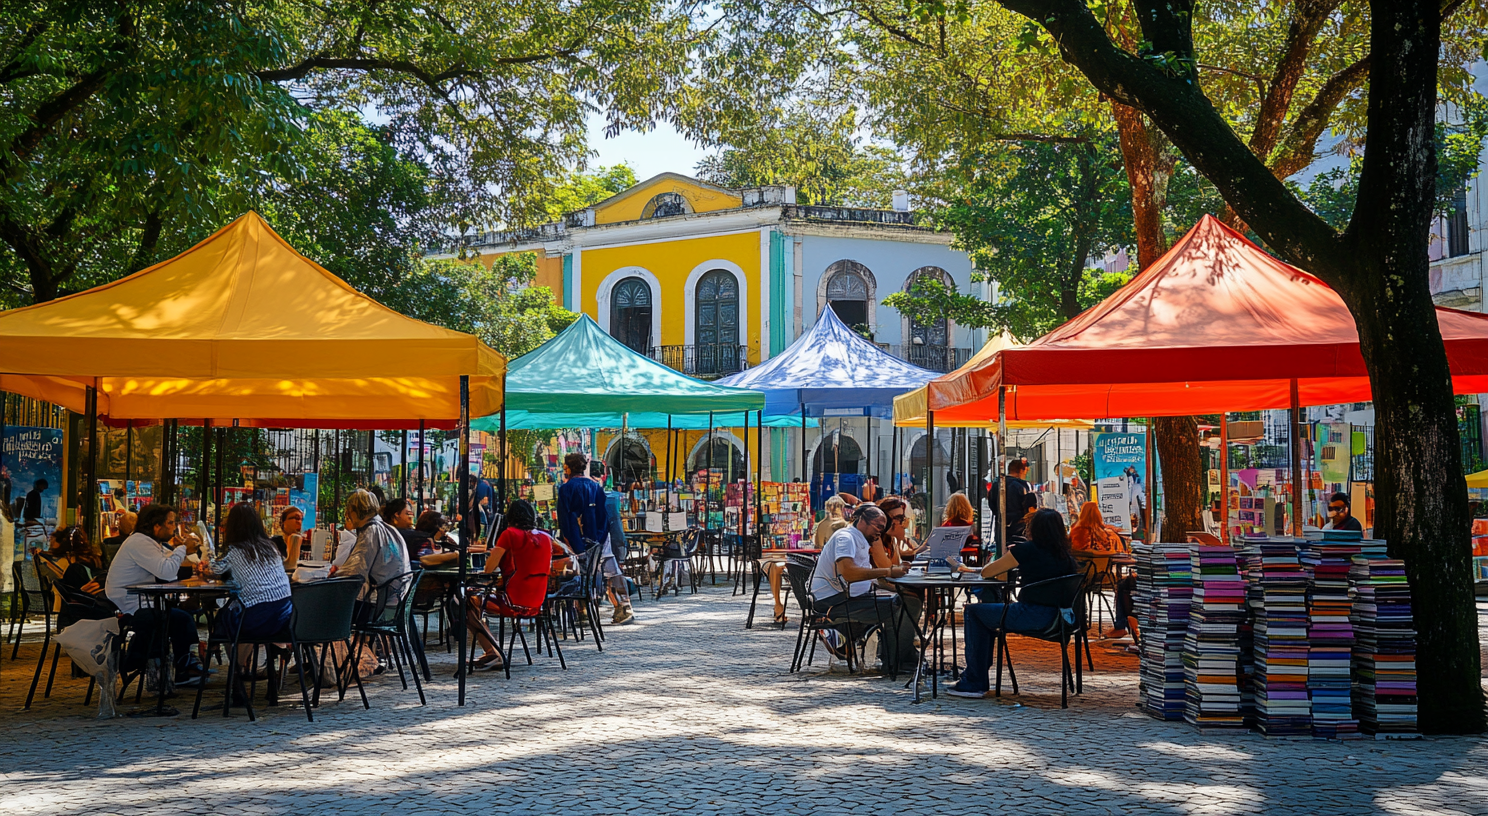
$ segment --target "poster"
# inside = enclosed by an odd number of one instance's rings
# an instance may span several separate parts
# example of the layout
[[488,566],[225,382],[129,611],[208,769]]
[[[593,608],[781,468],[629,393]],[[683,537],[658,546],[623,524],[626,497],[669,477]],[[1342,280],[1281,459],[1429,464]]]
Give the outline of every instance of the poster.
[[47,548],[48,535],[58,526],[64,450],[63,431],[59,429],[19,426],[7,426],[3,442],[3,463],[0,467],[0,497],[10,505],[16,520],[13,559],[20,559],[29,547]]
[[1095,433],[1093,439],[1093,462],[1098,504],[1105,522],[1128,534],[1132,532],[1140,517],[1145,500],[1146,438],[1145,432]]
[[300,510],[304,515],[302,524],[304,529],[314,528],[317,522],[316,512],[319,487],[317,473],[307,473],[297,478],[298,486],[289,490],[289,503]]

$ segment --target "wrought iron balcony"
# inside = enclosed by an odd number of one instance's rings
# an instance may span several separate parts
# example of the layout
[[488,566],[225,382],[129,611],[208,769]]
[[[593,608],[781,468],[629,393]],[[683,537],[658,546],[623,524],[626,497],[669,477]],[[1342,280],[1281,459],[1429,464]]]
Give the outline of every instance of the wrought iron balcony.
[[931,345],[921,345],[879,344],[889,353],[914,365],[930,370],[942,373],[950,372],[962,365],[970,358],[971,349]]
[[748,368],[747,346],[727,344],[706,344],[702,345],[672,345],[651,347],[649,356],[654,360],[687,375],[704,379],[711,379],[735,373]]

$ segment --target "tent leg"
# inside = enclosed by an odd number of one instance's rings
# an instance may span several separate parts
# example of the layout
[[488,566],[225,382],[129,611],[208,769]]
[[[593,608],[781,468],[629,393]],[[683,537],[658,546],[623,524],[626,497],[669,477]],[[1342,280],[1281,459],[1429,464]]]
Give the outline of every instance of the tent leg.
[[1146,435],[1145,470],[1144,476],[1145,482],[1145,501],[1143,521],[1147,543],[1153,544],[1157,539],[1154,527],[1155,518],[1154,499],[1156,494],[1155,483],[1155,446],[1153,421],[1149,419]]
[[418,443],[416,489],[417,497],[418,513],[422,515],[424,508],[424,491],[423,484],[424,462],[425,420],[420,419],[419,424],[417,441]]
[[[462,526],[458,544],[459,556],[458,568],[459,582],[455,595],[459,611],[454,617],[454,628],[457,641],[458,677],[458,705],[464,707],[466,695],[466,659],[467,655],[464,589],[467,576],[467,555],[470,537],[466,535]],[[456,505],[463,519],[470,519],[470,475],[468,467],[470,448],[469,405],[469,375],[460,375],[459,458],[459,498]]]
[[85,478],[84,518],[82,521],[89,537],[96,541],[99,502],[97,495],[97,482],[98,414],[96,380],[95,385],[87,387],[85,399],[87,416],[88,448],[87,472]]
[[500,512],[505,513],[508,504],[507,491],[508,450],[507,427],[507,410],[505,398],[506,390],[506,372],[502,373],[502,405],[500,413],[499,442],[499,453],[500,469],[499,474]]
[[1221,413],[1220,418],[1220,506],[1218,516],[1220,523],[1220,538],[1222,542],[1229,543],[1228,517],[1229,479],[1228,456],[1228,442],[1227,413]]
[[1298,380],[1294,378],[1290,382],[1289,432],[1291,443],[1292,497],[1292,534],[1297,537],[1303,537],[1302,501],[1303,482],[1302,465],[1303,446],[1300,436],[1299,417],[1300,405]]
[[1007,470],[1008,466],[1007,457],[1006,386],[1000,386],[998,393],[998,427],[997,446],[998,452],[997,483],[999,487],[998,496],[998,512],[997,557],[1001,557],[1007,546]]
[[936,527],[934,491],[935,473],[934,453],[936,447],[934,419],[934,410],[927,410],[926,417],[926,426],[927,430],[926,449],[927,473],[925,481],[926,495],[927,530],[932,530]]
[[199,496],[197,521],[204,524],[207,520],[208,501],[211,490],[210,473],[211,469],[212,427],[211,420],[204,418],[202,429],[202,463],[198,481]]

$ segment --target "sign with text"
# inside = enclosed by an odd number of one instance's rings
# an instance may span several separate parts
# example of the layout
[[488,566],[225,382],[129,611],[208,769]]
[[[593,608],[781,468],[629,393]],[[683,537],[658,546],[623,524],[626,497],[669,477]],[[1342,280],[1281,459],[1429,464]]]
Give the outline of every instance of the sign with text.
[[1145,500],[1146,432],[1122,432],[1118,433],[1097,433],[1093,435],[1093,463],[1098,502],[1104,521],[1126,533],[1131,533],[1140,520]]

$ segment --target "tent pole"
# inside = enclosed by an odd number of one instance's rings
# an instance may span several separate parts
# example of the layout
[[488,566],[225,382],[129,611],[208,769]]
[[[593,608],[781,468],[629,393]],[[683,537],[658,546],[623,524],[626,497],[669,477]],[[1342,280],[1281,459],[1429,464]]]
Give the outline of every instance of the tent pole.
[[1154,505],[1155,489],[1155,445],[1153,420],[1149,418],[1147,430],[1145,437],[1145,492],[1144,519],[1145,533],[1148,545],[1154,543],[1157,537],[1153,525],[1155,517]]
[[97,447],[98,418],[96,377],[93,384],[86,388],[85,405],[88,433],[88,448],[89,452],[84,487],[84,528],[91,540],[97,540],[97,531],[96,527],[99,502],[97,496]]
[[757,534],[760,536],[761,548],[763,548],[764,538],[762,512],[763,462],[763,409],[756,414],[756,500],[755,505]]
[[892,438],[891,442],[890,481],[889,491],[897,493],[902,492],[897,478],[899,461],[900,430],[896,422],[891,431]]
[[198,480],[199,500],[197,522],[204,524],[207,520],[206,513],[208,497],[210,493],[210,482],[212,435],[211,419],[204,419],[202,429],[202,462]]
[[507,432],[506,382],[506,374],[503,370],[502,379],[502,404],[500,412],[499,441],[499,459],[500,463],[499,480],[500,499],[501,505],[499,511],[505,514],[508,502],[507,483],[509,460]]
[[[710,530],[709,509],[709,503],[711,484],[713,475],[714,421],[714,412],[710,411],[708,435],[705,444],[707,451],[706,473],[702,495],[703,517],[703,527],[705,531]],[[713,579],[716,584],[716,571]],[[710,549],[710,558],[712,553]]]
[[[466,694],[466,658],[467,654],[464,591],[467,575],[467,557],[470,536],[466,533],[466,525],[462,523],[458,540],[459,558],[458,564],[459,582],[455,594],[459,610],[454,622],[458,656],[458,705],[464,707]],[[463,522],[471,517],[470,496],[470,475],[468,466],[470,446],[469,407],[469,375],[460,375],[459,458],[460,465],[458,476],[459,496],[456,506]]]
[[[333,433],[333,449],[332,456],[335,466],[336,476],[333,482],[333,509],[336,513],[336,519],[338,523],[342,517],[340,505],[341,491],[340,480],[342,476],[342,463],[341,436],[338,428]],[[335,540],[333,536],[333,544]]]
[[667,459],[664,470],[666,485],[666,512],[670,512],[671,502],[672,476],[672,465],[674,454],[675,438],[672,415],[668,413],[667,440]]
[[926,425],[927,431],[926,448],[927,475],[925,480],[926,498],[927,530],[932,530],[937,526],[935,520],[934,481],[935,465],[934,461],[935,441],[934,410],[926,410]]
[[405,428],[401,433],[400,440],[400,470],[399,493],[400,497],[406,499],[408,483],[407,474],[407,460],[408,432]]
[[1007,458],[1006,386],[999,386],[998,395],[998,434],[997,443],[998,453],[997,482],[999,486],[997,519],[998,523],[997,546],[997,556],[1000,557],[1007,549],[1007,478],[1008,465]]
[[[133,436],[133,420],[129,420],[126,429],[126,454],[125,473],[126,481],[133,481],[132,460]],[[3,437],[3,418],[0,418],[0,437]],[[126,509],[130,509],[127,506],[128,500],[126,488]]]
[[1298,379],[1292,378],[1290,383],[1289,432],[1291,443],[1292,497],[1292,534],[1297,537],[1303,536],[1302,502],[1303,478],[1301,463],[1303,448],[1300,436],[1299,419],[1300,404]]
[[417,440],[418,445],[417,462],[417,472],[415,488],[417,498],[418,514],[422,514],[424,510],[423,472],[424,460],[425,420],[420,419]]
[[[807,430],[806,409],[803,401],[801,405],[800,415],[801,459],[799,465],[802,483],[808,482],[808,459]],[[809,486],[808,487],[808,507],[810,504]]]
[[1219,514],[1221,533],[1221,542],[1229,543],[1228,516],[1229,481],[1228,458],[1228,442],[1227,413],[1220,413],[1220,491],[1221,497]]
[[228,439],[228,428],[225,426],[217,430],[216,451],[216,464],[213,482],[213,494],[214,516],[213,522],[209,528],[215,536],[220,537],[220,531],[223,520],[222,507],[224,480],[224,474],[226,467],[226,451]]

